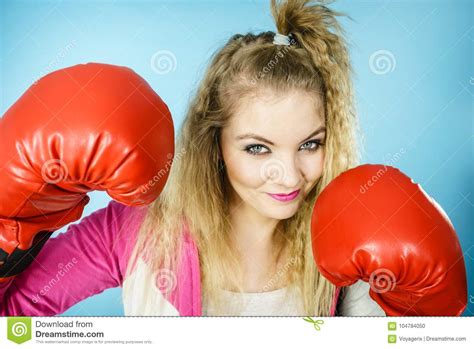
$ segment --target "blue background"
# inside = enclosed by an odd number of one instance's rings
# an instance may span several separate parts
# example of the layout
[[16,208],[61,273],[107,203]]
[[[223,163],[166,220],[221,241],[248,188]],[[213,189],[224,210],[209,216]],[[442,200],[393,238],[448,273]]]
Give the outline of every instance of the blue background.
[[[362,129],[365,133],[363,162],[391,163],[408,174],[436,199],[449,215],[459,235],[463,247],[469,280],[469,305],[464,315],[474,315],[473,154],[473,104],[474,82],[473,55],[473,2],[467,1],[350,1],[335,2],[331,7],[349,14],[354,20],[340,19],[347,32],[354,69],[357,105]],[[269,7],[269,1],[2,1],[0,7],[1,34],[0,39],[1,77],[0,110],[2,115],[34,81],[48,72],[76,64],[94,61],[128,66],[144,77],[169,105],[177,129],[182,122],[190,97],[194,92],[212,53],[226,42],[232,34],[275,30]],[[63,315],[123,315],[120,289],[111,289],[75,305]],[[159,75],[155,53],[163,50],[171,52],[173,61],[169,72]],[[92,200],[85,210],[85,216],[106,205],[110,198],[99,192],[90,195]],[[381,65],[371,65],[372,59],[377,57]]]

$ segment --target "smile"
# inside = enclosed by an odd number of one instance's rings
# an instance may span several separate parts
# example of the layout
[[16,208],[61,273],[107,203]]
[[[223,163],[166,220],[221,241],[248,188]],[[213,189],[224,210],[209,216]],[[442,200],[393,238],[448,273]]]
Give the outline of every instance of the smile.
[[287,202],[293,200],[299,195],[300,191],[301,190],[297,190],[293,192],[288,194],[273,194],[267,193],[268,195],[277,200],[281,202]]

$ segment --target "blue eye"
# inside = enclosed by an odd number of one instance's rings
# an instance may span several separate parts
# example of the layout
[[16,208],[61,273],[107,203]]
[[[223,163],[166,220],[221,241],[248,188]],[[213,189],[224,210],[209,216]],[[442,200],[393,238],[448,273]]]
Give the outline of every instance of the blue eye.
[[[264,152],[263,149],[268,149],[267,147],[261,144],[253,144],[248,146],[244,149],[248,154],[253,155],[263,155],[269,153],[270,153],[270,151]],[[310,152],[314,152],[318,150],[322,145],[324,145],[321,141],[317,140],[312,140],[303,144],[300,149],[305,150]]]
[[245,148],[245,151],[251,155],[257,155],[266,154],[257,150],[261,149],[266,148],[266,147],[262,145],[257,144],[255,145],[250,145]]
[[309,141],[302,145],[302,147],[309,144],[311,146],[306,148],[303,150],[314,151],[315,151],[319,149],[323,144],[319,141]]

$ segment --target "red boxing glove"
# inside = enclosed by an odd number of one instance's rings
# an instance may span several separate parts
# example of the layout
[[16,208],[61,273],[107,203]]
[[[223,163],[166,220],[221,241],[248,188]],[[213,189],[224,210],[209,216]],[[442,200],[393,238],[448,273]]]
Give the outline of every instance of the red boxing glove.
[[174,153],[174,126],[169,109],[144,79],[128,68],[104,64],[89,63],[74,66],[50,73],[32,85],[4,115],[0,122],[0,162],[3,166],[0,176],[0,278],[18,274],[28,265],[53,231],[80,218],[89,198],[86,193],[95,190],[105,190],[114,199],[128,205],[145,205],[155,200],[162,190],[166,182]]
[[423,191],[421,187],[396,168],[380,165],[363,165],[347,171],[335,178],[320,194],[315,204],[312,217],[312,246],[316,263],[323,276],[337,286],[348,286],[360,279],[370,283],[370,295],[383,309],[388,316],[461,315],[467,304],[467,294],[466,273],[462,250],[455,231],[448,217],[439,205]]

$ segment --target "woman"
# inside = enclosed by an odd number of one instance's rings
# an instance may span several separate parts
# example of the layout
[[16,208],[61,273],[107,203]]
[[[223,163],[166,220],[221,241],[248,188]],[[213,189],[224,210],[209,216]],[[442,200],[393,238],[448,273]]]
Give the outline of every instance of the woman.
[[[215,55],[199,88],[182,127],[176,152],[179,159],[173,167],[164,192],[150,208],[141,231],[135,254],[149,250],[151,270],[174,270],[175,266],[164,266],[164,256],[177,249],[176,242],[180,241],[180,223],[185,216],[193,239],[197,243],[201,265],[204,314],[258,314],[263,315],[330,314],[336,288],[320,275],[313,261],[309,231],[311,210],[318,194],[327,183],[357,162],[356,119],[353,108],[349,57],[340,26],[336,20],[337,13],[322,5],[306,6],[307,1],[287,1],[280,5],[272,0],[272,11],[279,34],[268,32],[257,34],[235,35]],[[360,283],[352,288],[357,291],[342,307],[352,314],[384,314],[369,297],[365,285]],[[125,299],[136,297],[136,289],[148,289],[137,285],[124,290]],[[268,195],[295,193],[286,199]],[[357,298],[362,307],[355,309],[352,298]],[[140,302],[146,303],[147,297],[140,297]]]
[[[311,211],[318,194],[336,176],[357,164],[357,120],[354,112],[350,62],[343,31],[336,19],[340,14],[322,5],[299,0],[289,0],[280,4],[272,0],[271,5],[277,31],[233,36],[214,56],[187,114],[179,134],[174,162],[165,187],[159,198],[146,208],[128,207],[114,202],[69,228],[68,232],[48,241],[35,263],[15,279],[15,288],[2,285],[3,314],[48,315],[60,313],[78,301],[110,287],[123,286],[125,315],[336,315],[338,303],[341,315],[384,315],[383,311],[368,295],[368,285],[360,282],[349,288],[342,298],[338,289],[320,274],[313,260],[310,232]],[[51,274],[51,267],[60,264],[59,272]],[[84,252],[74,260],[70,258],[79,250]]]

